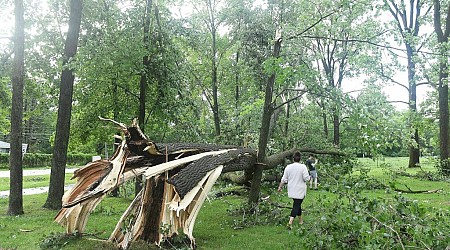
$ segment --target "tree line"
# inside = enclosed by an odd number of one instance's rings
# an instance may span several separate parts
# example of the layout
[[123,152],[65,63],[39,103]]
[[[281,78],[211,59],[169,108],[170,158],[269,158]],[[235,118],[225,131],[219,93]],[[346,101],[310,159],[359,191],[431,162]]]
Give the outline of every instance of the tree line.
[[[13,4],[2,0],[4,14],[14,7],[14,30],[9,37],[1,37],[0,93],[1,131],[11,143],[11,190],[9,214],[23,214],[21,191],[22,175],[22,142],[29,142],[32,152],[50,151],[53,155],[49,195],[44,207],[60,209],[68,152],[103,152],[106,141],[112,153],[115,129],[99,120],[99,116],[126,123],[137,117],[142,130],[156,142],[182,141],[240,145],[258,150],[258,161],[263,162],[270,155],[297,147],[308,147],[320,149],[338,149],[354,155],[409,155],[409,167],[418,166],[420,155],[438,155],[442,169],[448,174],[448,37],[450,29],[450,9],[448,1],[396,1],[392,0],[336,1],[257,1],[243,0],[141,1],[80,0],[60,1],[15,0]],[[406,110],[397,111],[383,91],[385,85],[397,85],[407,93]],[[245,174],[253,178],[250,200],[257,201],[263,166],[259,166]],[[428,84],[432,89],[422,106],[417,105],[418,88]],[[407,72],[407,79],[395,78],[396,72]],[[346,92],[349,86],[356,92]]]

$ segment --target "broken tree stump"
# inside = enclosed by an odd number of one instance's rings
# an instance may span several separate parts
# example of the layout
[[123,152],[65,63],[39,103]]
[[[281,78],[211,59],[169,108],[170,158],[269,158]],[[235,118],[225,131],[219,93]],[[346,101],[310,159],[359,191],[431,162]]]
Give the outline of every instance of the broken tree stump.
[[55,221],[66,227],[66,233],[83,233],[88,220],[89,215],[107,194],[133,177],[144,176],[146,180],[146,184],[143,189],[134,199],[117,224],[109,239],[125,250],[133,240],[142,240],[159,245],[161,241],[179,233],[179,228],[190,239],[192,248],[196,247],[193,235],[193,229],[197,215],[208,193],[221,173],[242,170],[251,169],[256,162],[256,151],[232,146],[225,146],[204,144],[178,143],[165,144],[152,142],[140,130],[135,119],[130,127],[110,120],[104,119],[117,125],[124,135],[121,145],[117,149],[111,159],[91,162],[76,171],[73,176],[77,181],[73,188],[65,193],[63,200],[63,207],[55,217]]

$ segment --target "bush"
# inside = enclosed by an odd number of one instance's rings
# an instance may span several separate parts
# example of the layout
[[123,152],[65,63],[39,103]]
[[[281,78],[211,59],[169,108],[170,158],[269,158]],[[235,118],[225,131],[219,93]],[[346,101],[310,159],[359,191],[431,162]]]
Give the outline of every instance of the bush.
[[[52,154],[30,153],[26,153],[23,157],[23,166],[29,168],[38,168],[47,167],[51,166],[52,158]],[[73,154],[69,153],[67,156],[67,166],[77,166],[84,165],[92,160],[93,155],[89,154]],[[9,168],[9,153],[0,153],[0,167],[5,169]]]

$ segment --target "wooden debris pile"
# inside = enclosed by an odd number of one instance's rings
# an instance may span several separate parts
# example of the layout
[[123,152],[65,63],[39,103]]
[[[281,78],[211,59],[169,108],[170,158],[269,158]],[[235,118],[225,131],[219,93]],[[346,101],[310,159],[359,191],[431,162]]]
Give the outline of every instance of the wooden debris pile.
[[87,223],[89,215],[108,193],[127,181],[138,176],[143,176],[146,180],[144,187],[131,203],[118,222],[109,239],[123,249],[128,248],[131,242],[137,240],[142,240],[159,245],[164,239],[172,237],[181,230],[191,240],[191,248],[196,247],[193,232],[195,221],[201,207],[214,183],[222,173],[253,168],[256,162],[256,151],[230,146],[223,146],[203,144],[166,144],[153,142],[139,130],[136,120],[129,126],[107,119],[103,119],[112,122],[119,126],[124,135],[121,144],[117,149],[111,159],[94,161],[75,171],[73,178],[78,180],[72,189],[66,192],[63,198],[63,207],[55,217],[55,221],[64,226],[67,234],[78,233],[83,233]]

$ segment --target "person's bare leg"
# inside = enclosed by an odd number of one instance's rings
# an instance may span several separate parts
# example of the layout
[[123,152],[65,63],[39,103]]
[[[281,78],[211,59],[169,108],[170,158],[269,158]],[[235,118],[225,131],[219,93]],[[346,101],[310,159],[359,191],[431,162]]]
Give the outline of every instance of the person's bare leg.
[[289,217],[289,221],[287,225],[287,227],[290,231],[292,229],[292,225],[294,220],[294,217]]
[[314,181],[314,188],[317,189],[317,178],[315,178]]
[[294,220],[294,217],[289,217],[289,225],[292,225]]
[[310,182],[310,188],[312,188],[312,186],[313,182],[312,177],[309,182]]
[[299,217],[299,224],[303,224],[303,216],[301,215],[297,217]]

